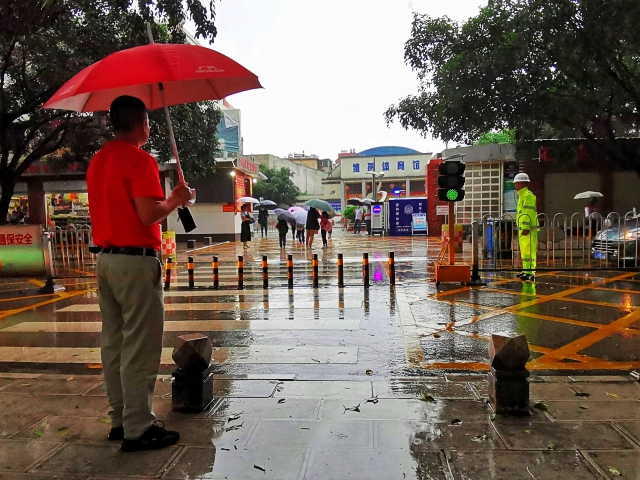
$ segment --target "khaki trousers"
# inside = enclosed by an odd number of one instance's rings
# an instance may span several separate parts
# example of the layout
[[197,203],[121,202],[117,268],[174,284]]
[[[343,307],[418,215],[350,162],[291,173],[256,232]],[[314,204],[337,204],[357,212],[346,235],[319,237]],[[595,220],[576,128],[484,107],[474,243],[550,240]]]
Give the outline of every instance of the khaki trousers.
[[152,406],[153,393],[161,359],[164,317],[162,281],[162,266],[160,260],[154,257],[99,253],[97,263],[97,270],[99,305],[102,318],[102,360],[107,397],[112,409],[110,413],[113,427],[124,426],[125,438],[132,440],[139,438],[153,423],[156,419]]

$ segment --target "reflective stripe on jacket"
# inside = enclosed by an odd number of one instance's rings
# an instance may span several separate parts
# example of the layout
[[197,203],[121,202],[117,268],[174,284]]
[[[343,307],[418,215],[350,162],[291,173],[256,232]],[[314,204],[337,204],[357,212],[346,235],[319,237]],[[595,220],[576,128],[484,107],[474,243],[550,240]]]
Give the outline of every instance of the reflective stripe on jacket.
[[525,187],[517,191],[518,199],[516,217],[517,228],[520,230],[539,230],[539,225],[537,216],[536,197],[527,187]]

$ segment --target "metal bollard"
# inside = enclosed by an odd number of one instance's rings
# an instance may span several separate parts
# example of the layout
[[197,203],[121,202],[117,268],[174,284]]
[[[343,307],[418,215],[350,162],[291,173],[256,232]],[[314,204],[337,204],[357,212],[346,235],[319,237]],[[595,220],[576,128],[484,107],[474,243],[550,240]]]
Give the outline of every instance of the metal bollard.
[[195,287],[194,268],[194,262],[193,257],[188,257],[187,269],[188,273],[188,285],[191,290]]
[[338,287],[343,289],[344,285],[344,263],[343,254],[339,252],[337,261],[338,271]]
[[362,263],[363,281],[364,287],[367,288],[370,286],[369,273],[369,266],[368,253],[363,253]]
[[213,272],[213,288],[217,290],[219,289],[219,257],[217,256],[213,256],[212,266]]
[[312,274],[313,288],[318,288],[319,286],[319,282],[318,261],[318,254],[313,254],[312,267]]
[[166,291],[170,289],[171,278],[172,270],[172,259],[173,258],[169,257],[166,262],[165,279],[164,290]]
[[395,269],[394,252],[389,252],[388,254],[389,276],[390,281],[390,285],[393,286],[395,285]]
[[262,271],[263,289],[267,289],[268,287],[268,262],[267,255],[263,255],[262,258]]
[[243,256],[238,256],[237,259],[237,286],[238,290],[242,290],[244,288],[243,279],[244,274],[243,276],[244,265]]
[[287,261],[287,272],[288,288],[293,288],[293,256],[292,254],[288,254]]

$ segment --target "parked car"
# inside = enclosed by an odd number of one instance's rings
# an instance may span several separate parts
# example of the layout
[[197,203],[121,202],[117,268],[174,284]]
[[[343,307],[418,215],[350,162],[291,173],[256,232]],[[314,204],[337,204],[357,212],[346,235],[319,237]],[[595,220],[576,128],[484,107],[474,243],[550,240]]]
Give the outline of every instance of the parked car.
[[621,225],[613,225],[597,233],[593,239],[591,251],[594,259],[598,259],[616,262],[621,266],[636,266],[636,258],[640,258],[640,223],[638,217],[634,217],[627,220],[626,223],[621,219]]

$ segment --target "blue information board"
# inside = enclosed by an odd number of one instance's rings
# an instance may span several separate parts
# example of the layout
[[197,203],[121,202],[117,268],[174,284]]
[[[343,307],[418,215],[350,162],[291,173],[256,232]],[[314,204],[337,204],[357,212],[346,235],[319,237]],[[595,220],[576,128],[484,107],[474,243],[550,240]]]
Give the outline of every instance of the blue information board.
[[389,200],[389,234],[395,236],[412,236],[412,230],[413,214],[427,214],[427,198],[423,197],[411,197],[409,198],[395,198]]

